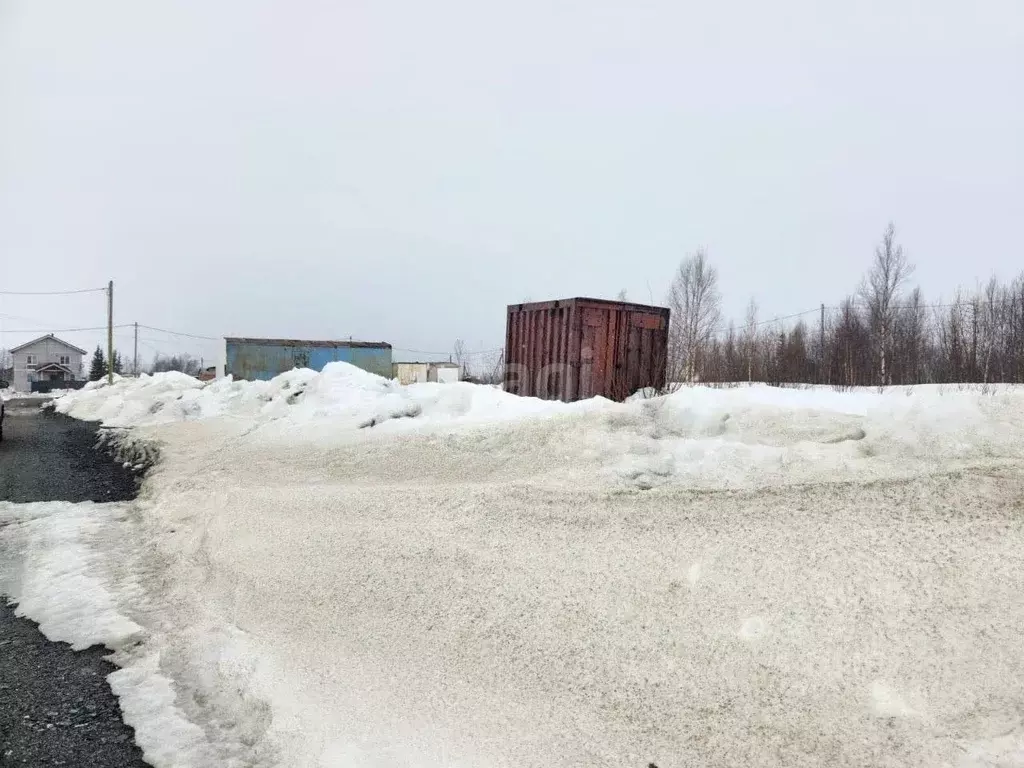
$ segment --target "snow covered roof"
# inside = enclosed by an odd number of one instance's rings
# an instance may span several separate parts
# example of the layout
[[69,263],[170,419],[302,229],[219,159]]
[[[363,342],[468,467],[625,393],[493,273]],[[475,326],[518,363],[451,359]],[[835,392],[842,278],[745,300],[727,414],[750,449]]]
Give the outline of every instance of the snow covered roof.
[[87,354],[86,350],[77,347],[57,337],[52,333],[37,338],[31,341],[9,350],[10,353],[14,353],[46,340],[54,341],[78,353],[83,355]]

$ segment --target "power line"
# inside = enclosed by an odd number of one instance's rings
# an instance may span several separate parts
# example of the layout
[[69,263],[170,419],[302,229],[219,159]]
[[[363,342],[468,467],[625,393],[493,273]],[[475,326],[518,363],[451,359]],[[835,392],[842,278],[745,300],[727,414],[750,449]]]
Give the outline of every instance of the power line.
[[[895,310],[930,309],[940,309],[957,308],[968,309],[974,306],[986,306],[992,304],[999,304],[1004,303],[1000,300],[990,301],[986,300],[982,301],[978,301],[972,299],[959,302],[950,303],[946,303],[907,305],[902,305],[890,307],[890,309]],[[854,303],[861,304],[867,304],[862,300],[858,300]],[[828,309],[841,309],[841,307],[831,307]]]
[[[44,333],[49,334],[62,333],[83,332],[103,330],[107,330],[107,325],[96,327],[68,328],[60,329],[46,328],[24,329],[1,329],[4,334],[30,333]],[[115,325],[114,328],[124,328],[131,327],[130,325]]]
[[[213,337],[171,330],[147,325],[140,323],[138,328],[144,328],[148,330],[164,333],[175,336],[210,341],[221,341],[223,337]],[[452,350],[444,351],[432,351],[393,347],[394,351],[428,355],[450,355]],[[504,348],[494,349],[466,352],[466,356],[487,354],[500,351]]]
[[741,330],[760,327],[804,316],[812,313],[816,313],[820,312],[820,306],[812,309],[779,317],[774,317],[771,319],[757,322],[752,325],[745,323],[739,326],[734,323],[719,326],[713,329],[711,333],[719,333],[728,331],[731,328]]
[[163,338],[159,338],[144,336],[138,336],[140,342],[145,341],[150,342],[156,344],[160,344],[165,345],[178,343],[172,339]]
[[25,322],[36,324],[45,325],[45,321],[34,318],[4,313],[0,313],[0,318]]
[[[759,327],[772,324],[799,317],[812,313],[816,313],[820,311],[820,307],[780,317],[775,317],[769,320],[761,321],[753,325],[753,327]],[[752,326],[745,324],[743,327],[748,328]],[[727,330],[727,328],[723,328],[722,330]]]
[[[392,347],[393,351],[416,354],[431,355],[453,355],[452,351],[430,351]],[[489,354],[503,351],[503,347],[485,350],[471,351],[464,352],[463,356],[469,356]]]
[[[893,311],[898,311],[934,309],[960,309],[966,312],[973,308],[1003,303],[1002,300],[985,300],[965,299],[959,302],[943,303],[896,305],[889,308]],[[820,312],[823,307],[819,307],[805,311],[761,321],[752,325],[744,323],[738,325],[733,323],[720,325],[711,330],[712,335],[726,332],[731,328],[741,331],[773,324]],[[849,300],[849,304],[829,305],[824,305],[824,309],[828,312],[842,312],[846,306],[862,309],[866,308],[868,304],[863,298],[854,297]]]
[[62,295],[84,294],[86,293],[107,292],[107,287],[102,288],[84,289],[56,291],[0,291],[0,295],[15,296],[39,296]]
[[[223,337],[213,337],[161,328],[140,323],[137,327],[174,336],[207,341],[221,341]],[[444,351],[432,351],[393,347],[394,351],[428,355],[450,355],[452,350]],[[498,348],[465,352],[466,356],[489,354],[502,351],[503,347]],[[116,327],[133,327],[129,324],[124,326],[114,326]]]
[[212,341],[220,341],[222,337],[211,337],[159,328],[142,324],[140,323],[138,327],[171,335],[189,338]]
[[795,318],[820,311],[820,307],[816,307],[816,308],[780,317],[774,318],[771,320],[758,323],[758,325],[763,325]]

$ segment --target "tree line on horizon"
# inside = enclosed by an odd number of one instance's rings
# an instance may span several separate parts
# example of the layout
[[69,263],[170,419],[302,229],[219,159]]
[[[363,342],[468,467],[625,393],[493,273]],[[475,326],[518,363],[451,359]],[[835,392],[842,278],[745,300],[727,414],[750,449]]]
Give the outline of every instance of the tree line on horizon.
[[[157,354],[153,361],[145,368],[145,372],[151,374],[160,372],[177,371],[192,376],[198,375],[201,370],[201,361],[188,354],[179,354],[167,355]],[[101,347],[97,346],[91,359],[89,374],[89,381],[97,381],[108,375],[109,369],[107,358]],[[113,374],[125,374],[125,366],[120,351],[115,349],[113,360]]]
[[731,322],[723,329],[718,274],[702,248],[682,261],[673,280],[667,301],[672,312],[667,357],[668,381],[687,383],[764,382],[775,385],[813,383],[842,387],[905,385],[933,383],[1024,383],[1024,272],[1006,283],[994,278],[970,292],[959,287],[949,301],[928,304],[920,288],[907,286],[914,269],[896,238],[895,226],[890,223],[875,251],[868,270],[857,289],[810,323],[802,318],[788,325],[781,321],[759,321],[757,304],[752,298],[742,324]]

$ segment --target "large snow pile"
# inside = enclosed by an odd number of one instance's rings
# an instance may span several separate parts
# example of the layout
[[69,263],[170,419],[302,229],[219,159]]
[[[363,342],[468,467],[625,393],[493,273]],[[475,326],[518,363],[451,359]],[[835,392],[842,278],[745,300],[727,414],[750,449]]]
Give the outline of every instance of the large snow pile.
[[791,389],[762,386],[729,388],[685,387],[666,397],[640,398],[621,405],[600,398],[572,404],[517,397],[494,388],[463,383],[401,385],[344,363],[332,363],[320,373],[299,368],[267,381],[234,381],[230,378],[204,383],[183,374],[167,373],[95,383],[57,399],[53,406],[62,413],[114,427],[152,428],[182,422],[217,421],[258,437],[260,446],[292,441],[329,448],[344,442],[374,437],[408,433],[423,435],[473,431],[477,436],[456,441],[451,447],[519,466],[522,474],[539,480],[546,469],[555,483],[615,480],[624,485],[644,489],[670,483],[684,483],[691,487],[740,487],[778,483],[806,483],[849,475],[911,473],[940,459],[960,465],[1002,456],[1009,460],[1024,456],[1024,422],[1018,417],[1024,404],[1024,391],[1010,387],[986,388],[927,387],[839,392],[826,388]]
[[177,372],[116,379],[113,385],[98,381],[54,401],[57,410],[83,420],[98,421],[109,427],[134,427],[225,417],[256,425],[280,421],[282,426],[307,427],[319,423],[336,429],[372,427],[393,419],[413,417],[421,419],[419,423],[453,420],[463,422],[512,420],[528,415],[582,410],[587,404],[571,405],[514,397],[494,388],[463,383],[402,385],[342,362],[328,364],[321,373],[299,368],[282,374],[269,381],[235,381],[230,377],[206,383]]
[[342,365],[317,373],[297,370],[267,383],[199,382],[171,374],[89,388],[56,401],[60,411],[132,429],[131,440],[159,443],[160,459],[133,505],[0,507],[0,584],[51,636],[75,643],[108,642],[123,668],[110,679],[151,763],[162,766],[645,766],[1024,766],[1024,651],[1024,519],[1024,392],[1010,388],[860,391],[686,388],[668,397],[568,405],[521,399],[473,385],[397,385]]

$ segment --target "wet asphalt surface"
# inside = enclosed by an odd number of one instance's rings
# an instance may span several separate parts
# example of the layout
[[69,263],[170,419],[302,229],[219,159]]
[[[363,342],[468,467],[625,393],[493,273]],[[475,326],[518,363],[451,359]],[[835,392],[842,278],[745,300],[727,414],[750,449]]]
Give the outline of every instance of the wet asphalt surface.
[[[67,644],[49,642],[32,622],[17,617],[5,598],[0,595],[0,766],[94,766],[98,768],[146,768],[141,751],[134,743],[134,730],[123,723],[117,702],[105,678],[115,667],[103,658],[109,651],[98,647],[75,653]],[[40,412],[36,404],[8,404],[3,441],[0,445],[0,500],[21,503],[36,501],[122,501],[134,498],[137,488],[136,478],[95,448],[97,427],[46,411]]]

